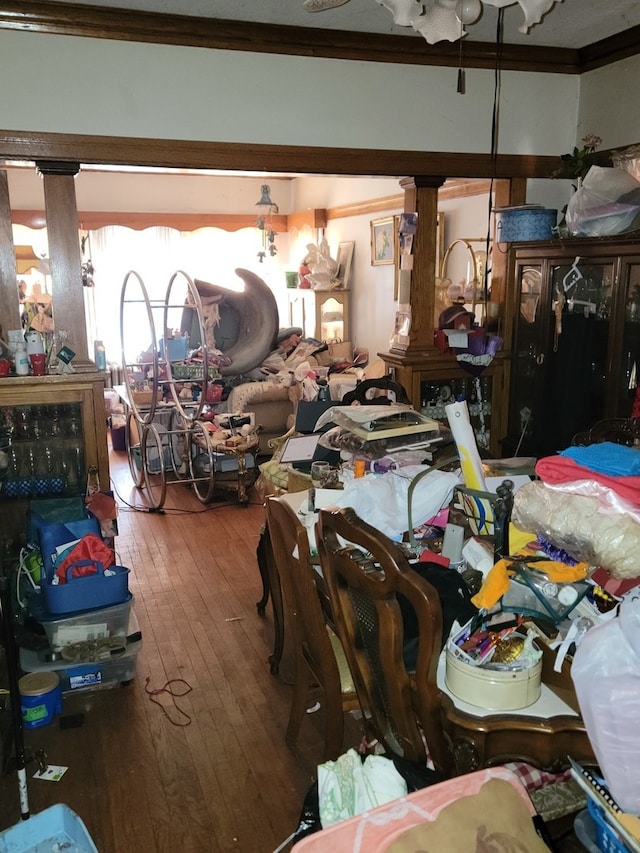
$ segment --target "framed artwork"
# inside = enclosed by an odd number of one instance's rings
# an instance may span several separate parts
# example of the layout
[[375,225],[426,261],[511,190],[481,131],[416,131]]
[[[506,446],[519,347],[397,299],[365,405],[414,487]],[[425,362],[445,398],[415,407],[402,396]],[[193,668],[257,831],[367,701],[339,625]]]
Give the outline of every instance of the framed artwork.
[[393,264],[395,260],[395,252],[394,219],[393,215],[383,218],[371,221],[371,265],[376,265]]
[[336,260],[337,264],[336,274],[332,282],[332,287],[344,289],[348,288],[350,280],[350,275],[355,245],[355,241],[348,241],[339,243],[337,256]]

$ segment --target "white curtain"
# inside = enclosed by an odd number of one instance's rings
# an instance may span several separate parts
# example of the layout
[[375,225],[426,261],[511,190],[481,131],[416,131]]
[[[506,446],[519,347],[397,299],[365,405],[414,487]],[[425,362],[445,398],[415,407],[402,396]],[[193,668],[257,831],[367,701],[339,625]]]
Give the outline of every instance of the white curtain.
[[[257,255],[261,247],[261,236],[258,228],[247,228],[234,232],[209,227],[190,232],[180,232],[171,228],[153,227],[140,231],[120,226],[107,226],[89,233],[89,252],[94,269],[94,287],[91,294],[93,306],[88,306],[89,340],[101,339],[105,345],[108,362],[121,364],[120,306],[124,279],[130,271],[135,271],[142,280],[153,308],[153,320],[158,340],[163,334],[163,308],[169,282],[177,270],[183,270],[189,277],[240,290],[244,285],[234,271],[239,267],[249,269],[261,277],[271,288],[280,304],[286,296],[283,267],[288,248],[286,235],[277,238],[278,256],[265,258],[261,264]],[[128,277],[124,332],[127,360],[131,361],[150,346],[149,323],[143,303],[132,305],[129,299],[143,293],[135,276]],[[185,278],[177,276],[171,294],[171,305],[181,304],[186,293]],[[180,313],[177,308],[168,319],[169,327],[180,327]],[[280,316],[285,318],[284,307],[279,304]]]

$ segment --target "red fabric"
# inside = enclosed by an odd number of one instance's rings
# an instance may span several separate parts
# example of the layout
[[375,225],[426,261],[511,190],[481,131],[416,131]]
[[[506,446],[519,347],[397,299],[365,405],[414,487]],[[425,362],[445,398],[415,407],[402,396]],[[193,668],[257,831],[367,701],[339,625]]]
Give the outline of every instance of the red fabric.
[[583,480],[592,480],[608,488],[635,506],[640,508],[640,476],[610,476],[599,473],[580,465],[570,458],[559,455],[541,458],[536,464],[535,471],[542,481],[550,485],[556,485]]
[[79,577],[97,573],[96,561],[101,563],[105,569],[114,564],[114,557],[112,549],[96,534],[87,534],[78,542],[56,568],[55,572],[61,584],[67,581],[67,568],[76,562],[89,560],[93,561],[91,565],[79,566],[72,570],[72,577]]
[[543,788],[550,784],[568,781],[572,778],[570,768],[560,773],[552,773],[538,769],[527,763],[523,762],[507,762],[503,766],[514,773],[525,788],[530,793]]
[[438,564],[448,568],[450,564],[450,559],[438,553],[426,550],[421,553],[418,562],[426,562]]

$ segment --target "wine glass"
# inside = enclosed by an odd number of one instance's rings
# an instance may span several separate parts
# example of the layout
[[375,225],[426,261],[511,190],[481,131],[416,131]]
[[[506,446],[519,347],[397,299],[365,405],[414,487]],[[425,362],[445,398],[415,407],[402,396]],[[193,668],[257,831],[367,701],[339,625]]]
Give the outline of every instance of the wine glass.
[[325,488],[330,481],[331,477],[331,467],[328,461],[313,461],[311,467],[311,482],[313,487],[318,488]]

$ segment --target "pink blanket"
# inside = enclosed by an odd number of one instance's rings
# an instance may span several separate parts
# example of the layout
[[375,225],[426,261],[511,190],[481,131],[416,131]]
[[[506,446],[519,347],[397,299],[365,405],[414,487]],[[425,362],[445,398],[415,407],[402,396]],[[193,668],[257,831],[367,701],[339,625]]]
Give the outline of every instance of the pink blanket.
[[549,485],[557,485],[582,480],[594,481],[611,490],[636,507],[640,507],[640,476],[611,476],[598,473],[578,464],[571,459],[559,455],[541,458],[536,464],[535,471],[542,481]]

